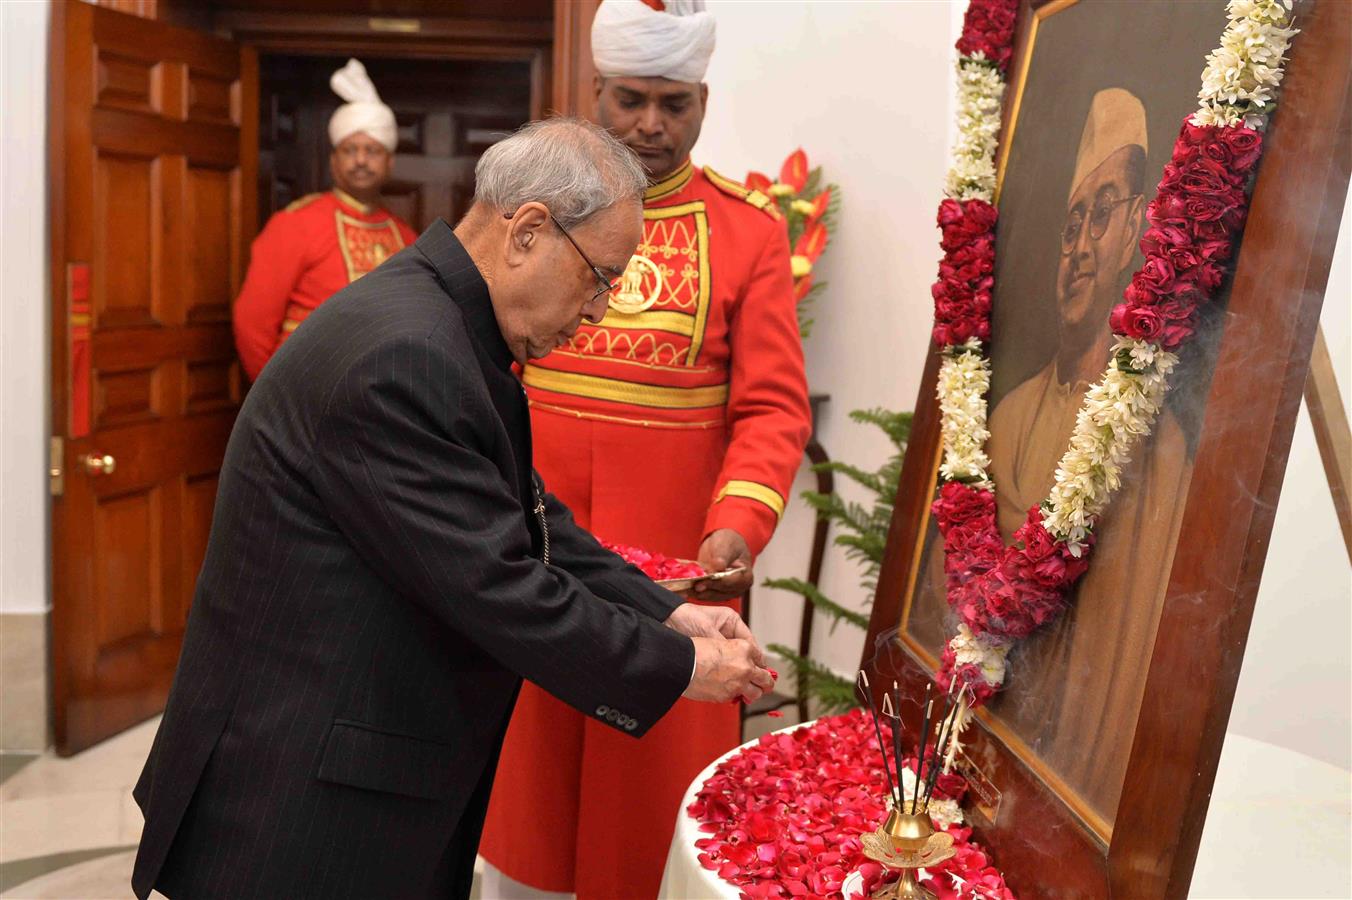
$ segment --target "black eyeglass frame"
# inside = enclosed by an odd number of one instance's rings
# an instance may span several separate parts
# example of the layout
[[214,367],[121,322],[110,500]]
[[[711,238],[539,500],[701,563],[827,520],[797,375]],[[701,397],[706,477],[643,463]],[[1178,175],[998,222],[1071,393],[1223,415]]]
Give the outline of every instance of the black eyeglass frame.
[[[551,211],[549,215],[550,219],[593,273],[602,286],[591,296],[588,303],[592,302],[604,295],[608,294],[615,289],[615,279],[607,277],[604,271],[591,260],[565,227],[558,221]],[[515,217],[515,213],[504,213],[504,218],[509,220]]]
[[1090,239],[1096,242],[1102,238],[1105,233],[1113,212],[1120,206],[1133,201],[1144,196],[1144,193],[1135,193],[1123,198],[1114,200],[1105,204],[1107,212],[1103,217],[1103,224],[1101,229],[1095,234],[1093,213],[1100,209],[1100,205],[1096,202],[1090,211],[1091,215],[1086,217],[1083,212],[1079,213],[1080,221],[1075,231],[1074,237],[1067,241],[1066,235],[1070,222],[1070,216],[1061,233],[1061,256],[1068,256],[1073,252],[1081,230],[1085,227],[1087,217],[1088,219]]

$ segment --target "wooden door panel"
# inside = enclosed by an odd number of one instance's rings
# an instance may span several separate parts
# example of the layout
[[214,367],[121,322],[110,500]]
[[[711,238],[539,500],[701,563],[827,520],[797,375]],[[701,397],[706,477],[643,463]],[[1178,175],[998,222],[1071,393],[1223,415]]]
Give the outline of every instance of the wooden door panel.
[[186,290],[183,298],[185,321],[200,323],[229,323],[232,297],[231,269],[239,261],[232,259],[230,242],[193,240],[191,236],[209,233],[223,226],[231,232],[239,226],[232,212],[232,171],[190,165],[187,169],[186,211],[185,222],[188,239],[187,253],[188,265],[185,274]]
[[93,312],[99,324],[105,328],[156,324],[154,276],[159,244],[155,198],[159,192],[158,166],[154,158],[101,154],[96,162],[94,217],[95,236],[92,281]]
[[93,515],[95,534],[94,547],[96,631],[99,657],[123,644],[156,637],[161,619],[157,612],[163,598],[162,555],[159,537],[162,533],[163,493],[155,486],[96,500]]
[[99,50],[96,65],[96,103],[103,108],[116,108],[138,113],[157,113],[155,98],[159,93],[157,87],[162,71],[150,61],[126,56],[116,53]]
[[159,418],[164,405],[162,394],[163,386],[158,376],[159,366],[142,366],[134,368],[113,370],[94,368],[91,373],[93,389],[93,426],[96,431],[151,421]]
[[[53,26],[53,108],[64,112],[53,132],[53,172],[61,174],[53,225],[54,422],[84,385],[90,396],[90,433],[69,435],[64,462],[66,493],[53,506],[54,662],[58,749],[73,752],[159,711],[168,693],[209,528],[217,477],[240,397],[229,310],[245,263],[240,223],[253,220],[253,199],[241,187],[255,184],[256,131],[242,121],[256,117],[256,58],[229,42],[87,5],[57,3]],[[66,343],[75,301],[65,283],[67,263],[89,263],[88,370],[68,371]]]

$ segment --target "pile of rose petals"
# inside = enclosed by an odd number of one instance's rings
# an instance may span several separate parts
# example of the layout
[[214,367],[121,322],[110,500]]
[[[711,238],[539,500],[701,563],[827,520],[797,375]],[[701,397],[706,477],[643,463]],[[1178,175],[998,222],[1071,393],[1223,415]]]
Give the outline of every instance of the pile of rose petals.
[[695,563],[685,561],[645,550],[641,548],[610,543],[602,540],[604,546],[638,568],[655,581],[699,577],[706,574],[703,568]]
[[[742,898],[792,898],[842,900],[842,885],[851,871],[860,870],[868,894],[896,876],[864,856],[859,835],[876,830],[885,817],[887,787],[871,719],[857,708],[843,715],[824,718],[788,733],[770,734],[725,760],[701,788],[687,812],[701,823],[700,830],[709,836],[696,841],[701,865],[740,889]],[[948,829],[955,839],[956,856],[927,871],[923,883],[943,900],[978,898],[1013,900],[1014,896],[980,847],[970,841],[971,829],[955,826]],[[934,797],[959,800],[967,787],[958,775],[949,775],[935,790]]]

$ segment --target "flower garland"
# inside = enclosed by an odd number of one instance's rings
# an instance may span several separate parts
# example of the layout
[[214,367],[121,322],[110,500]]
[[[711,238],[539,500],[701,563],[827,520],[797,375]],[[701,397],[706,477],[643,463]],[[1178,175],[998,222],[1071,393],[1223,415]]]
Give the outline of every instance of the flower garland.
[[955,675],[972,690],[973,704],[983,703],[1002,685],[1010,646],[1064,611],[1069,590],[1088,568],[1096,522],[1121,482],[1121,472],[1139,440],[1151,431],[1178,360],[1176,351],[1194,335],[1199,307],[1212,300],[1246,217],[1249,186],[1294,30],[1289,27],[1291,0],[1230,0],[1220,47],[1208,55],[1197,110],[1186,119],[1146,216],[1150,226],[1139,243],[1145,260],[1109,317],[1115,339],[1104,376],[1088,389],[1047,499],[1030,509],[1008,548],[998,534],[994,488],[985,451],[990,364],[985,345],[989,338],[995,250],[994,159],[1017,0],[971,0],[958,46],[958,139],[938,216],[944,255],[932,293],[935,301],[934,338],[943,355],[938,381],[942,447],[941,484],[932,510],[944,541],[947,599],[960,621],[943,654],[937,681],[946,689]]
[[[740,889],[742,898],[811,898],[839,900],[847,875],[858,869],[868,894],[896,876],[865,856],[859,835],[875,830],[888,814],[884,801],[888,793],[871,719],[858,708],[838,716],[826,717],[787,733],[769,734],[726,759],[702,786],[687,812],[701,823],[700,829],[709,836],[696,841],[699,864]],[[971,829],[964,826],[959,804],[968,786],[961,776],[950,773],[939,776],[930,808],[934,825],[954,835],[957,855],[927,871],[922,883],[944,900],[975,898],[1015,899],[981,847],[971,840]],[[914,759],[901,774],[914,787]]]

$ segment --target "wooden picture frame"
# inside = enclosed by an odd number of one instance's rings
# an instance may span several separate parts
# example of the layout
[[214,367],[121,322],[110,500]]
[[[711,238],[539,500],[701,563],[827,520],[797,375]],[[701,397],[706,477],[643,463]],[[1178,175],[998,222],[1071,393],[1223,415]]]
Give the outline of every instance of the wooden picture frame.
[[[1121,798],[1109,822],[1078,803],[1057,769],[1038,764],[999,718],[983,709],[965,736],[975,777],[973,825],[1020,896],[1186,897],[1231,706],[1333,253],[1352,159],[1352,5],[1334,0],[1310,0],[1296,6],[1297,36],[1253,193],[1250,215],[1236,263],[1193,458],[1195,473],[1181,497],[1181,523],[1146,670],[1141,705],[1133,723]],[[930,349],[916,403],[914,424],[861,663],[900,680],[907,695],[917,697],[936,663],[935,648],[919,646],[905,631],[927,532],[940,448],[936,384],[940,356]],[[1019,112],[1017,86],[1025,75],[1041,21],[1069,5],[1068,0],[1024,0],[1010,78],[1013,101],[1006,102],[1003,134],[1009,134]],[[1152,188],[1159,169],[1146,175]]]

